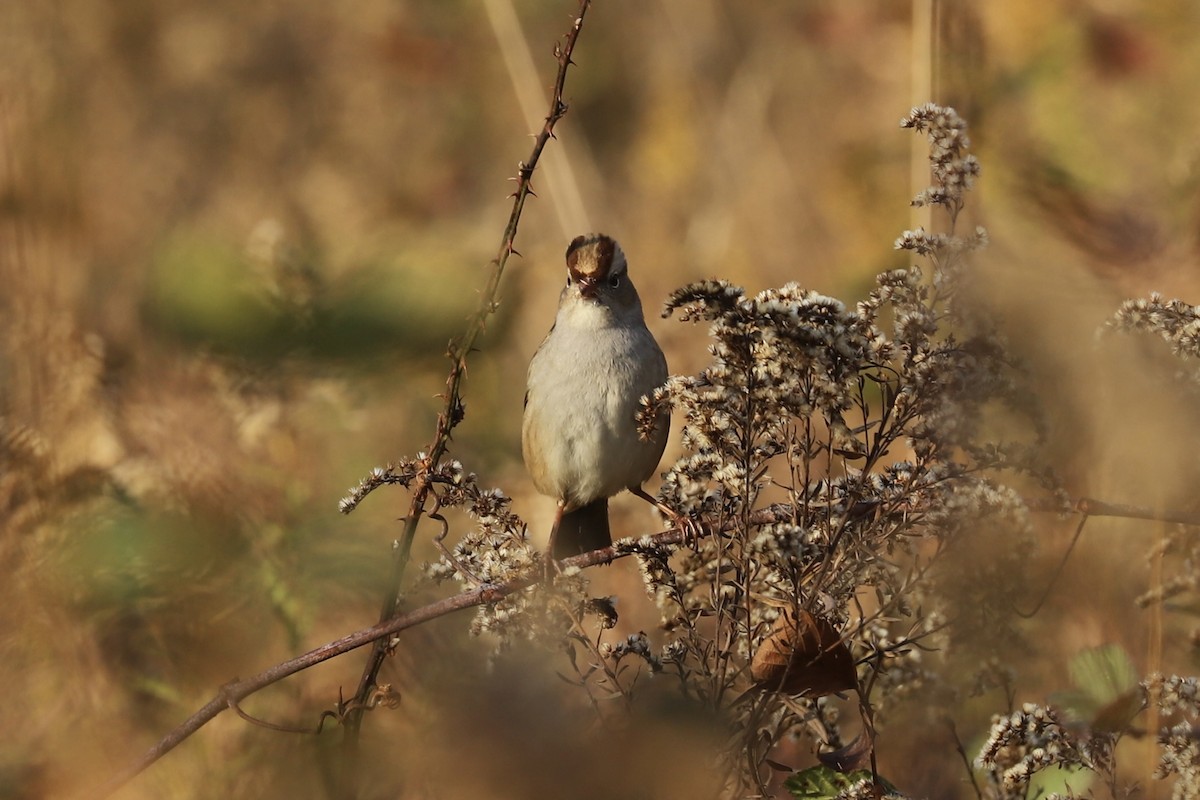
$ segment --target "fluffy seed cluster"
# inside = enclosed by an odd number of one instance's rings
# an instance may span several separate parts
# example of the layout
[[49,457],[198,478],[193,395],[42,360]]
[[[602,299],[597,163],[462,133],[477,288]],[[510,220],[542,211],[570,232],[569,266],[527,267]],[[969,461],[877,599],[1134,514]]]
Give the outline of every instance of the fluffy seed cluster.
[[1152,293],[1146,298],[1132,299],[1124,302],[1106,325],[1106,330],[1127,333],[1147,333],[1158,337],[1165,342],[1176,357],[1174,378],[1178,387],[1193,396],[1200,395],[1200,363],[1196,360],[1200,355],[1200,306],[1195,306],[1178,299],[1164,299],[1159,293]]
[[974,763],[980,769],[999,772],[1003,788],[1006,792],[1023,791],[1037,771],[1053,766],[1078,767],[1083,763],[1075,740],[1061,723],[1054,709],[1027,702],[1018,710],[1008,715],[996,715],[993,719],[989,736]]
[[1173,353],[1185,359],[1200,357],[1200,308],[1178,299],[1165,300],[1159,293],[1151,293],[1148,298],[1127,300],[1119,308],[1109,326],[1126,331],[1144,331],[1156,334],[1169,344]]
[[1163,715],[1183,714],[1193,718],[1200,718],[1200,681],[1196,677],[1166,676],[1156,673],[1149,676],[1143,684]]
[[[960,237],[951,226],[947,232],[907,231],[895,243],[926,263],[882,273],[866,298],[851,305],[793,283],[752,294],[726,281],[707,279],[672,293],[663,314],[709,327],[711,362],[695,376],[675,376],[643,401],[638,423],[646,431],[666,409],[682,423],[683,454],[664,476],[659,495],[666,504],[704,524],[705,533],[676,552],[637,550],[648,590],[659,606],[668,636],[658,658],[678,673],[688,695],[716,705],[745,688],[737,682],[786,608],[803,609],[839,631],[879,690],[870,699],[875,708],[938,680],[922,645],[951,643],[938,609],[967,570],[955,567],[951,582],[937,573],[937,554],[986,525],[1008,546],[1005,552],[970,561],[997,574],[970,576],[991,586],[1012,587],[1035,542],[1022,498],[1002,480],[1016,471],[1051,486],[1054,477],[1037,469],[1036,448],[1042,428],[1020,372],[991,321],[960,299],[969,254],[988,243],[982,227]],[[945,206],[953,223],[978,172],[961,119],[951,110],[926,105],[909,116],[907,126],[930,136],[933,186],[914,201]],[[747,731],[805,729],[816,700],[760,704],[742,721]],[[986,631],[999,629],[1015,604],[1009,595],[971,604]],[[985,435],[990,414],[1027,421],[1028,440],[995,442]],[[856,601],[865,591],[874,594],[877,610],[866,614]]]
[[931,186],[917,195],[913,201],[913,206],[938,205],[946,207],[953,219],[962,208],[965,193],[971,189],[980,172],[980,166],[975,156],[967,153],[970,146],[966,123],[954,109],[929,103],[914,108],[901,121],[899,126],[927,134],[930,144],[929,159],[934,180]]
[[1194,724],[1181,722],[1161,732],[1157,739],[1161,751],[1159,761],[1154,773],[1155,778],[1164,779],[1174,776],[1176,780],[1172,793],[1172,800],[1193,800],[1200,797],[1200,730]]
[[1174,778],[1172,800],[1193,800],[1200,797],[1200,682],[1196,677],[1169,676],[1153,673],[1143,683],[1149,697],[1169,723],[1158,732],[1157,741],[1160,751],[1154,777],[1161,779]]
[[[470,588],[504,583],[533,571],[541,560],[528,541],[524,522],[513,512],[511,498],[498,489],[486,489],[479,486],[477,475],[466,471],[458,461],[451,460],[442,463],[425,474],[436,505],[429,518],[443,524],[443,535],[434,538],[442,557],[422,566],[427,578],[437,583],[452,579]],[[514,625],[519,628],[529,600],[525,595],[513,594],[496,604],[480,606],[472,623],[473,633],[491,632],[509,633]],[[444,543],[450,526],[441,512],[449,509],[462,509],[475,524],[449,548]]]
[[[1173,778],[1172,799],[1200,798],[1200,688],[1195,677],[1167,676],[1153,674],[1143,683],[1151,699],[1168,722],[1157,732],[1160,757],[1154,776],[1163,779]],[[1147,333],[1164,340],[1177,360],[1174,364],[1175,385],[1193,396],[1200,394],[1200,367],[1195,359],[1200,355],[1200,307],[1177,299],[1167,299],[1153,292],[1149,297],[1124,301],[1107,325],[1107,330],[1125,333]],[[1138,598],[1138,604],[1145,606],[1171,601],[1179,607],[1186,607],[1189,601],[1180,595],[1194,595],[1200,588],[1200,534],[1193,526],[1179,526],[1169,532],[1165,540],[1151,549],[1148,558],[1161,559],[1172,568],[1157,585]],[[1200,641],[1200,633],[1193,631],[1192,641]]]
[[416,477],[425,454],[419,454],[416,459],[403,459],[397,463],[375,468],[355,486],[339,501],[338,510],[345,515],[351,513],[369,493],[382,486],[393,484],[408,488]]

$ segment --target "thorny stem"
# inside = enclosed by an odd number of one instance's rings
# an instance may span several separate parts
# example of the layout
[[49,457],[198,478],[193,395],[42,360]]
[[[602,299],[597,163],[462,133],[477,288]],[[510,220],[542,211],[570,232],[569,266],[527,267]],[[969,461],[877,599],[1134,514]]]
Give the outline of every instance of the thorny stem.
[[[531,192],[531,180],[544,148],[554,136],[555,125],[568,111],[563,96],[568,69],[591,0],[579,0],[579,10],[564,43],[554,46],[558,67],[548,113],[528,159],[519,163],[511,212],[503,234],[498,254],[492,261],[488,282],[482,291],[480,304],[461,337],[450,343],[447,354],[452,362],[446,385],[444,408],[439,415],[434,436],[413,491],[403,531],[396,545],[391,574],[379,618],[381,623],[394,618],[399,606],[404,575],[410,562],[412,546],[420,519],[424,513],[430,487],[428,474],[445,454],[453,428],[461,421],[464,411],[461,395],[461,384],[467,368],[467,358],[496,308],[499,284],[509,257],[516,252],[514,244],[525,202]],[[346,719],[346,745],[352,749],[356,745],[365,701],[372,691],[388,652],[386,641],[377,639],[358,684],[353,709]]]

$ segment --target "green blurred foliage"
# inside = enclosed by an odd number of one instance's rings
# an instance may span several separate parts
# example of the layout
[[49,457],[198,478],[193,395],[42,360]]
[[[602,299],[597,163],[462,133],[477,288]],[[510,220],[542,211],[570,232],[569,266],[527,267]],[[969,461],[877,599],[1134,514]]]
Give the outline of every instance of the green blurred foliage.
[[[148,328],[176,338],[186,347],[197,347],[252,360],[275,361],[290,356],[321,362],[374,364],[378,359],[422,361],[420,368],[431,369],[475,307],[473,293],[462,291],[480,276],[479,268],[433,253],[410,255],[410,259],[428,258],[420,263],[392,263],[360,265],[333,286],[326,286],[312,267],[255,263],[253,259],[222,244],[187,240],[165,244],[153,259],[143,311]],[[432,273],[439,275],[434,282],[420,277]],[[502,331],[508,315],[498,316]]]
[[[839,772],[824,765],[806,769],[790,776],[785,783],[786,788],[792,797],[802,800],[833,800],[843,791],[863,781],[871,782],[873,778],[871,771],[862,769],[845,772]],[[880,786],[885,794],[893,788],[886,780],[881,780]]]

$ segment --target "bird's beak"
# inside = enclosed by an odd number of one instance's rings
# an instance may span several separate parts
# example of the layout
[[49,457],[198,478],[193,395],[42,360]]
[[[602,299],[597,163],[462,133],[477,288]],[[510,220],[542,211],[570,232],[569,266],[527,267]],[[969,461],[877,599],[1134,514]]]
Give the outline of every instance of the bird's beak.
[[594,277],[579,277],[577,280],[581,296],[586,299],[596,299],[599,286],[598,280]]

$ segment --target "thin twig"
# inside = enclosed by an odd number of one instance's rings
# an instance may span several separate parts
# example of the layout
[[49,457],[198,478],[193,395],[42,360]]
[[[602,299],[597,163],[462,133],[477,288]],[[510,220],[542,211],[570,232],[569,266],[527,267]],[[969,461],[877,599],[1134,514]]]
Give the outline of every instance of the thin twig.
[[1088,512],[1082,512],[1074,534],[1053,575],[1047,582],[1045,588],[1032,609],[1027,612],[1020,610],[1014,606],[1013,610],[1020,618],[1029,619],[1036,615],[1041,609],[1057,584],[1073,551],[1079,540],[1089,517]]
[[979,800],[983,800],[983,793],[975,777],[974,770],[970,757],[966,753],[965,748],[960,738],[953,720],[947,717],[945,721],[955,742],[955,748],[963,764],[976,796]]
[[[1071,509],[1080,516],[1080,520],[1072,538],[1053,575],[1049,580],[1043,592],[1031,610],[1023,611],[1014,607],[1013,611],[1020,617],[1028,619],[1038,613],[1055,587],[1090,517],[1112,517],[1149,520],[1188,525],[1200,525],[1200,513],[1170,509],[1162,510],[1132,505],[1112,503],[1085,497],[1075,501]],[[1033,511],[1063,511],[1061,504],[1036,500],[1026,500],[1026,505]]]
[[307,734],[320,733],[322,719],[317,726],[297,726],[275,723],[254,716],[243,710],[235,699],[229,697],[228,705],[239,717],[250,724],[270,730],[286,733]]
[[[499,284],[509,257],[516,252],[514,244],[525,202],[531,192],[531,180],[544,148],[554,136],[554,127],[568,110],[563,95],[568,69],[591,0],[579,0],[579,11],[563,44],[556,44],[555,51],[558,67],[549,110],[528,159],[518,165],[512,208],[502,238],[498,254],[492,261],[489,279],[482,291],[480,305],[469,321],[463,335],[450,344],[447,354],[452,362],[444,395],[445,404],[438,418],[435,433],[414,487],[402,534],[396,545],[393,565],[380,615],[381,623],[395,617],[417,527],[425,510],[430,487],[428,475],[444,455],[453,429],[462,419],[464,411],[461,395],[461,384],[467,368],[467,358],[496,308]],[[366,698],[370,695],[389,650],[381,640],[377,640],[361,676],[346,722],[346,743],[351,749],[355,746]]]

